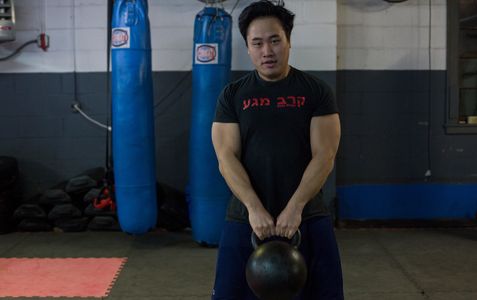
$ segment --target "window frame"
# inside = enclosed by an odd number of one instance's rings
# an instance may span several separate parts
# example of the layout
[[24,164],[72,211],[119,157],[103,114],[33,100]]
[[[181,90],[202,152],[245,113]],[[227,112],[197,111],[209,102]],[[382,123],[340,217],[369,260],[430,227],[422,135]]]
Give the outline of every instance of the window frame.
[[459,124],[459,105],[460,101],[459,90],[459,1],[453,0],[447,0],[447,86],[446,105],[447,109],[446,116],[446,122],[444,125],[447,134],[477,134],[477,124]]

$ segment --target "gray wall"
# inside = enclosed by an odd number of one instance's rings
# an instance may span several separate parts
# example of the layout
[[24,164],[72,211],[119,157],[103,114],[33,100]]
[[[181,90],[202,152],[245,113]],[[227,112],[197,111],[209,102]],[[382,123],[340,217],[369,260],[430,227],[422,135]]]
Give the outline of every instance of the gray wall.
[[[19,161],[27,195],[41,191],[45,188],[83,171],[88,168],[104,165],[105,147],[105,132],[82,119],[77,113],[73,113],[70,106],[75,99],[74,92],[74,74],[49,73],[45,74],[29,74],[21,73],[13,74],[1,73],[0,78],[1,103],[0,116],[0,155],[7,155],[16,157]],[[101,74],[78,74],[77,81],[78,100],[82,103],[84,108],[94,117],[104,121],[106,109],[105,77]]]
[[[106,73],[31,73],[2,73],[0,77],[1,105],[0,114],[0,154],[18,157],[25,182],[26,195],[31,195],[88,169],[105,165],[106,131],[88,122],[70,108],[75,100],[81,103],[83,110],[96,119],[105,123],[108,110]],[[312,72],[335,87],[341,112],[343,136],[337,160],[337,180],[339,184],[386,182],[421,181],[427,168],[428,73],[423,71],[331,71],[327,72]],[[154,100],[155,104],[157,169],[158,180],[183,190],[187,183],[188,138],[190,114],[191,86],[191,72],[154,72]],[[445,135],[444,128],[446,71],[433,71],[431,75],[432,120],[431,161],[433,180],[442,181],[453,181],[476,180],[477,161],[472,154],[477,152],[477,140],[471,135]],[[246,72],[234,72],[232,77],[237,78]]]
[[[109,110],[106,73],[59,73],[31,74],[19,73],[15,74],[1,73],[0,78],[1,101],[0,118],[0,155],[15,156],[19,161],[24,184],[26,197],[39,192],[61,181],[72,177],[91,168],[105,166],[106,138],[105,130],[89,122],[71,108],[72,103],[79,102],[86,113],[102,123],[106,123]],[[190,72],[155,72],[154,77],[154,94],[156,125],[157,176],[159,180],[183,190],[187,181],[187,143],[190,114],[191,82]]]
[[[432,71],[429,76],[428,71],[339,71],[337,91],[342,115],[343,137],[338,156],[337,171],[337,184],[412,182],[424,181],[430,156],[431,181],[447,182],[477,181],[477,160],[474,155],[477,151],[477,140],[474,135],[446,135],[444,126],[446,115],[446,71]],[[428,144],[428,123],[431,127],[430,144]],[[430,89],[430,111],[428,103]]]

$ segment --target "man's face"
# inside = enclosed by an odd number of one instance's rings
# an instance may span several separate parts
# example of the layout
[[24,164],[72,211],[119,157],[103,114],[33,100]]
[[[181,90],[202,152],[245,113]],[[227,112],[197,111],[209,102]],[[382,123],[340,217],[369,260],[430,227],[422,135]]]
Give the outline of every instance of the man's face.
[[247,44],[248,52],[252,62],[257,70],[261,78],[267,81],[276,81],[284,78],[288,75],[289,67],[288,62],[290,50],[290,43],[287,38],[284,30],[279,20],[274,17],[264,17],[256,19],[250,23],[247,33]]

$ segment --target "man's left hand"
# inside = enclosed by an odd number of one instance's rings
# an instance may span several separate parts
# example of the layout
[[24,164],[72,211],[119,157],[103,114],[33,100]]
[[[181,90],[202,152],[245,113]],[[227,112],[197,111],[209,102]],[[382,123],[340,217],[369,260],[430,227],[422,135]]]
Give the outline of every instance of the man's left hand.
[[286,207],[280,214],[277,219],[276,226],[276,235],[284,237],[291,239],[300,226],[302,218],[301,217],[302,212],[302,208],[296,205],[292,205],[290,202]]

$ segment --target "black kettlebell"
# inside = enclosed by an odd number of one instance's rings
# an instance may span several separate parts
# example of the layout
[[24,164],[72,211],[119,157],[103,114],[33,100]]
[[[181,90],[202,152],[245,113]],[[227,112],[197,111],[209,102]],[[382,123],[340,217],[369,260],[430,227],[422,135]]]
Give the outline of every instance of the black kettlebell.
[[262,300],[290,300],[302,289],[305,284],[307,276],[307,269],[304,258],[297,249],[301,241],[301,232],[298,230],[293,237],[290,244],[284,241],[274,240],[258,245],[257,241],[258,237],[252,231],[251,242],[255,250],[249,258],[246,267],[246,279],[249,286],[256,296]]

